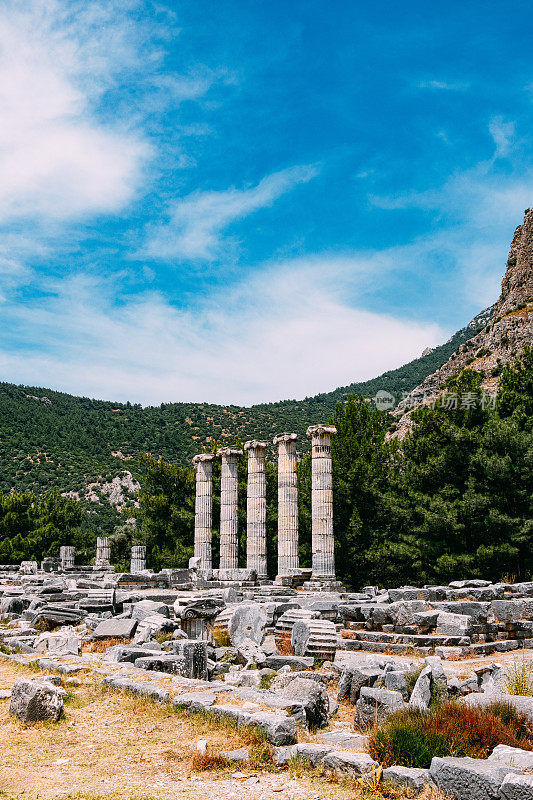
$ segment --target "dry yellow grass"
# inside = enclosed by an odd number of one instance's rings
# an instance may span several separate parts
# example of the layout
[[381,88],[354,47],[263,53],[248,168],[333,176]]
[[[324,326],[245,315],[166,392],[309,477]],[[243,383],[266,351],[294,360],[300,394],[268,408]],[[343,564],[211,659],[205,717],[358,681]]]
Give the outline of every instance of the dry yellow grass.
[[[184,716],[146,700],[105,689],[93,682],[89,675],[80,675],[81,686],[71,688],[63,721],[25,726],[8,714],[9,700],[0,700],[0,797],[12,800],[168,800],[200,798],[204,800],[223,800],[243,797],[244,791],[267,800],[286,800],[294,795],[295,787],[289,772],[263,768],[256,763],[249,766],[241,765],[195,774],[191,768],[192,752],[189,746],[200,738],[208,741],[208,754],[215,756],[222,751],[251,746],[249,735],[229,727],[220,727],[200,716]],[[353,787],[326,781],[314,773],[304,774],[298,778],[298,797],[319,797],[323,800],[356,800],[359,794]],[[0,689],[11,688],[16,676],[40,674],[0,659]],[[253,774],[260,778],[255,790],[243,786],[243,781]],[[244,773],[243,779],[231,777],[237,771]]]

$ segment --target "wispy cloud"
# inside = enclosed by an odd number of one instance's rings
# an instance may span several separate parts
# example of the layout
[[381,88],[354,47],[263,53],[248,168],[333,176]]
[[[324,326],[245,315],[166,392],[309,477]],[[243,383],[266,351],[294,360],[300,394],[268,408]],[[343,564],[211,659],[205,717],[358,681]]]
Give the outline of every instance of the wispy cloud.
[[495,158],[504,157],[508,155],[511,151],[515,134],[515,123],[512,121],[505,121],[500,115],[492,119],[489,125],[489,131],[494,141],[496,147],[495,154]]
[[[348,290],[363,292],[368,283],[383,275],[381,257],[353,257],[343,258],[317,257],[309,261],[288,262],[265,268],[262,273],[191,309],[178,309],[157,293],[125,297],[119,306],[113,301],[113,284],[83,274],[48,285],[45,294],[23,306],[15,303],[3,307],[3,318],[17,344],[15,351],[0,340],[0,369],[14,381],[58,388],[85,395],[157,404],[163,401],[181,400],[247,404],[310,395],[356,380],[368,378],[419,355],[423,348],[441,341],[444,333],[434,324],[425,325],[353,308],[347,298]],[[306,284],[305,302],[294,302]],[[235,337],[236,319],[240,333]]]
[[162,259],[213,260],[218,256],[225,242],[223,233],[230,224],[274,203],[278,198],[298,185],[309,181],[318,174],[318,166],[304,165],[289,168],[266,176],[255,186],[242,189],[232,188],[221,191],[200,191],[190,194],[174,203],[169,210],[168,221],[163,224],[152,225],[148,227],[146,241],[138,256]]
[[467,91],[470,87],[470,82],[466,81],[458,81],[438,80],[432,79],[434,80],[423,80],[417,83],[417,88],[424,89],[450,91],[454,92]]

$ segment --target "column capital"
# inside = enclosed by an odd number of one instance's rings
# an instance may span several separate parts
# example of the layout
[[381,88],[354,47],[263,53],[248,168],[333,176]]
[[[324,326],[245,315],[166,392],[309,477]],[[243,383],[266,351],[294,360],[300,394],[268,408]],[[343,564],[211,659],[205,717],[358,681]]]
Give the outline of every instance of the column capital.
[[198,454],[193,457],[192,460],[193,465],[203,462],[207,462],[211,461],[215,458],[215,454],[211,453],[201,453],[203,454]]
[[281,433],[276,435],[273,440],[273,444],[278,444],[282,442],[286,442],[293,441],[297,440],[298,437],[296,433]]
[[243,450],[237,448],[225,447],[217,450],[217,456],[224,458],[237,457],[243,455]]
[[313,425],[308,427],[306,432],[307,436],[321,436],[325,435],[329,436],[333,436],[337,434],[337,430],[335,426],[329,425]]
[[253,450],[257,450],[266,449],[268,445],[268,442],[261,440],[249,440],[244,443],[244,451]]

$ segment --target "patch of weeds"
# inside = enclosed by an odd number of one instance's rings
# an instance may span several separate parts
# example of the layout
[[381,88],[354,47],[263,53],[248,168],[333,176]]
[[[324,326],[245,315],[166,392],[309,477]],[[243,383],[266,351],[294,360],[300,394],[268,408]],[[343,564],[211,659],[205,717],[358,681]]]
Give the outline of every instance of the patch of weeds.
[[411,694],[418,679],[421,673],[425,666],[425,664],[421,664],[414,667],[410,670],[405,673],[405,677],[409,694]]
[[160,644],[162,644],[173,639],[173,634],[174,633],[170,632],[158,631],[153,638]]
[[322,772],[321,768],[314,767],[308,759],[306,759],[299,755],[295,755],[290,757],[287,763],[287,765],[291,778],[300,778],[306,775],[320,776]]
[[430,699],[430,708],[433,708],[447,701],[448,699],[448,690],[446,682],[442,680],[431,680]]
[[201,753],[197,751],[193,753],[190,762],[190,767],[193,772],[224,770],[229,766],[229,762],[219,754]]
[[208,631],[214,644],[218,647],[227,647],[231,646],[231,642],[230,638],[229,633],[226,629],[218,626],[209,626]]
[[485,708],[477,708],[450,701],[441,704],[426,712],[411,708],[400,711],[392,715],[381,725],[374,728],[369,739],[369,754],[385,767],[395,764],[411,767],[429,768],[432,757],[452,755],[461,757],[486,758],[498,743],[533,751],[533,738],[518,735],[512,725]]
[[273,750],[272,745],[265,740],[265,741],[253,745],[249,751],[249,765],[255,769],[263,769],[275,766],[273,760]]
[[259,684],[259,688],[269,690],[271,686],[272,682],[276,675],[275,673],[271,674],[265,675],[262,676]]

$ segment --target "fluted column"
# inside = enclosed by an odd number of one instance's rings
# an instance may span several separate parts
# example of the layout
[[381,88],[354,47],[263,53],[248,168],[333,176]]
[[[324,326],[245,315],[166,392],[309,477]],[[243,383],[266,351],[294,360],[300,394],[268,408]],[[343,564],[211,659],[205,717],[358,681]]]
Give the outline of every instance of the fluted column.
[[132,546],[131,550],[130,573],[133,574],[139,574],[146,570],[146,546],[140,545]]
[[298,504],[297,481],[297,456],[296,447],[297,433],[282,433],[273,438],[273,443],[278,445],[278,576],[289,576],[299,569],[298,536]]
[[335,580],[334,542],[333,519],[333,495],[331,445],[331,437],[337,433],[336,427],[327,425],[314,425],[307,428],[307,435],[312,437],[312,580]]
[[200,570],[212,570],[212,504],[213,500],[212,477],[212,463],[215,454],[200,454],[195,456],[192,461],[196,469],[195,529],[194,540],[194,556],[200,559]]
[[74,567],[75,559],[75,548],[72,546],[60,546],[60,556],[62,569]]
[[220,536],[220,570],[236,570],[238,565],[238,458],[244,451],[227,447],[219,449],[217,453],[221,458]]
[[96,567],[104,568],[110,566],[110,545],[108,537],[97,537],[96,552],[96,558],[95,563]]
[[247,513],[247,568],[255,570],[259,579],[267,578],[266,513],[266,490],[265,459],[267,442],[251,440],[245,443],[244,448],[248,453]]

